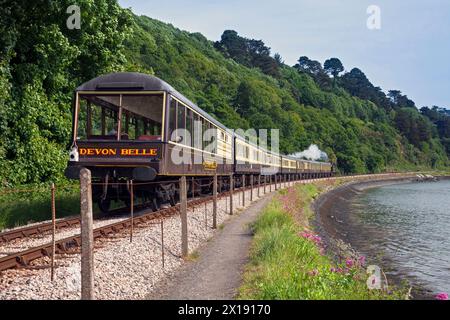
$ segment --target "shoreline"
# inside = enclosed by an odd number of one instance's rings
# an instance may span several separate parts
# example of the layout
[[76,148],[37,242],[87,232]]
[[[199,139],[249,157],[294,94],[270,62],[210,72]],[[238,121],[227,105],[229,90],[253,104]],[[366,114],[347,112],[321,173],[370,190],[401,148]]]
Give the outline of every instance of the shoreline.
[[[415,182],[415,177],[408,176],[404,177],[397,177],[393,179],[383,179],[347,182],[319,195],[311,205],[314,215],[312,223],[316,231],[323,239],[329,249],[329,253],[334,259],[339,260],[345,258],[340,255],[340,242],[359,253],[364,254],[370,262],[376,259],[370,250],[365,250],[364,245],[361,245],[361,233],[368,237],[365,243],[369,242],[371,238],[370,232],[366,230],[352,221],[352,210],[351,206],[354,198],[371,188],[376,188],[389,185]],[[379,263],[383,270],[389,270],[388,278],[389,284],[400,285],[406,280],[412,288],[412,299],[432,299],[433,293],[429,290],[416,279],[404,272],[399,268],[394,268],[392,261],[389,261],[389,257],[382,257],[382,262]],[[438,176],[439,179],[450,179],[450,176]]]

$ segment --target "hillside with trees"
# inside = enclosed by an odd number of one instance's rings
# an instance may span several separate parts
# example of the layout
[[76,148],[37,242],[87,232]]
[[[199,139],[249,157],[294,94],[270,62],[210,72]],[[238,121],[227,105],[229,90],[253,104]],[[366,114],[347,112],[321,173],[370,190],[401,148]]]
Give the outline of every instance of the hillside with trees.
[[279,53],[273,54],[263,41],[241,37],[236,31],[226,30],[216,42],[210,41],[200,34],[182,31],[171,25],[143,16],[135,16],[128,10],[121,8],[114,0],[78,1],[82,14],[82,27],[78,30],[69,30],[66,26],[66,9],[72,1],[54,1],[13,2],[0,8],[0,180],[3,186],[61,179],[66,162],[71,128],[71,105],[72,91],[80,84],[101,74],[116,71],[137,71],[155,75],[163,79],[230,128],[280,128],[281,152],[289,154],[305,150],[312,142],[328,153],[331,161],[336,162],[340,171],[348,173],[378,172],[397,169],[436,168],[448,165],[449,145],[449,116],[437,107],[418,110],[414,102],[396,89],[385,94],[382,89],[373,85],[360,69],[355,68],[347,72],[338,58],[331,58],[322,63],[301,55],[296,65],[287,66]]

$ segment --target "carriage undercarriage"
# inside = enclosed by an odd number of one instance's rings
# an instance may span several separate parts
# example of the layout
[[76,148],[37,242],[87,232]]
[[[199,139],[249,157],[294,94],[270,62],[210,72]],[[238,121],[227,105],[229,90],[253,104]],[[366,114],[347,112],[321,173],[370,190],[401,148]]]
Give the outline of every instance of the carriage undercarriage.
[[[163,176],[159,177],[154,181],[147,182],[139,181],[133,181],[129,179],[113,177],[107,175],[92,184],[92,190],[93,200],[98,203],[99,208],[102,212],[107,213],[112,209],[112,204],[117,202],[130,208],[132,195],[134,205],[138,204],[156,211],[169,206],[174,206],[178,203],[180,198],[179,181],[180,176]],[[278,182],[285,182],[304,179],[311,179],[331,176],[331,174],[323,173],[314,173],[299,173],[268,175],[257,175],[239,174],[233,176],[233,187],[237,189],[246,186],[255,186]],[[213,176],[187,176],[187,194],[189,198],[201,197],[213,194]],[[218,176],[218,193],[230,191],[230,175]]]

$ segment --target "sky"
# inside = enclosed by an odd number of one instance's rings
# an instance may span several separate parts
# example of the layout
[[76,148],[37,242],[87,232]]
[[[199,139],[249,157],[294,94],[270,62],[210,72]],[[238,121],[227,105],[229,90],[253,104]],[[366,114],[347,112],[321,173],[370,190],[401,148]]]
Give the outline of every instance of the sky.
[[[322,62],[331,57],[339,58],[348,72],[354,67],[360,68],[375,86],[379,86],[386,92],[391,89],[399,89],[415,102],[418,107],[436,105],[450,109],[450,1],[446,0],[310,0],[171,0],[157,1],[135,0],[119,0],[121,7],[130,8],[135,14],[148,16],[172,24],[178,28],[192,32],[200,32],[212,41],[219,40],[223,31],[229,29],[236,30],[241,36],[263,40],[267,46],[271,48],[272,54],[279,52],[287,64],[294,65],[300,56],[307,56],[312,59]],[[368,29],[366,20],[373,18],[373,11],[367,13],[368,7],[374,5],[379,8],[379,29]]]

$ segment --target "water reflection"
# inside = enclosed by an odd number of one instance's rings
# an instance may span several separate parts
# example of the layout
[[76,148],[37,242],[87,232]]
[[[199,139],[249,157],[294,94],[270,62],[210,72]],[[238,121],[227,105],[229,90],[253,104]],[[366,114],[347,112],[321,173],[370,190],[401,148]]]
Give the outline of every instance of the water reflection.
[[379,255],[388,260],[395,270],[390,272],[410,275],[432,291],[450,291],[450,180],[443,180],[438,182],[412,183],[386,186],[368,190],[356,198],[352,206],[352,221],[361,228],[362,232],[353,239],[359,249],[370,256]]

